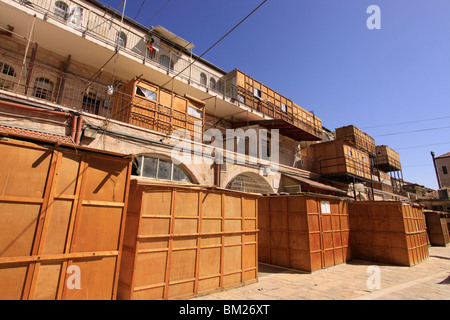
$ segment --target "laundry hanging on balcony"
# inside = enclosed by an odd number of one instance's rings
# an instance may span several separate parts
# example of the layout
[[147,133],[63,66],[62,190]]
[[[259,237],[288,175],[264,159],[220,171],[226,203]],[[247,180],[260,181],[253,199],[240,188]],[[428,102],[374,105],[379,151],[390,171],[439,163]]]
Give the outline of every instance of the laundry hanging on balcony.
[[152,53],[152,51],[153,53],[155,49],[153,47],[154,39],[152,36],[147,42],[148,47],[148,51]]

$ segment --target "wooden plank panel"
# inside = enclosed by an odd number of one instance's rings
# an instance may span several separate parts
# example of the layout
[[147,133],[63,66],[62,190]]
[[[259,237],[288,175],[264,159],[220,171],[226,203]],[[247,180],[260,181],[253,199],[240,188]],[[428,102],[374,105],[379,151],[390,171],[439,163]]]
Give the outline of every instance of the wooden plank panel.
[[35,204],[0,203],[0,257],[29,256],[31,253],[34,241],[34,236],[36,231],[38,218],[41,207],[42,206]]
[[[351,255],[348,244],[349,228],[347,207],[344,200],[329,196],[319,196],[308,194],[298,194],[300,195],[277,196],[268,196],[261,199],[262,205],[259,210],[259,251],[260,261],[292,268],[301,268],[301,270],[310,272],[342,263],[351,259]],[[263,212],[261,208],[270,212]]]
[[[234,192],[197,188],[193,189],[173,186],[163,187],[150,185],[138,186],[137,180],[131,188],[138,191],[132,193],[133,210],[140,212],[139,230],[136,236],[138,251],[130,250],[130,256],[134,253],[137,257],[135,269],[135,277],[132,284],[122,283],[123,288],[130,287],[132,292],[131,296],[120,295],[126,299],[136,299],[149,296],[168,299],[189,297],[200,292],[216,290],[224,286],[240,284],[244,281],[254,281],[256,276],[257,246],[256,232],[257,220],[256,196],[242,196]],[[154,258],[140,259],[141,255],[153,255],[159,257],[158,263],[154,264]],[[169,199],[163,195],[173,194],[171,205],[167,205]],[[141,208],[133,200],[138,199],[141,193]],[[161,295],[160,286],[165,289],[162,298]],[[248,208],[248,212],[243,214],[242,208]],[[243,234],[244,227],[249,229]],[[128,256],[128,261],[133,259]]]

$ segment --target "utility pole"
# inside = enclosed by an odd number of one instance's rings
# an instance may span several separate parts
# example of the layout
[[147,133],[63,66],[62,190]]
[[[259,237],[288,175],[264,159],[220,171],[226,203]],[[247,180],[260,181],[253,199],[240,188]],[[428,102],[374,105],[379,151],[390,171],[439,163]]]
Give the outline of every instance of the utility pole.
[[435,159],[435,153],[433,152],[431,152],[431,155],[432,157],[435,170],[438,183],[439,190],[440,189],[442,188],[439,174]]

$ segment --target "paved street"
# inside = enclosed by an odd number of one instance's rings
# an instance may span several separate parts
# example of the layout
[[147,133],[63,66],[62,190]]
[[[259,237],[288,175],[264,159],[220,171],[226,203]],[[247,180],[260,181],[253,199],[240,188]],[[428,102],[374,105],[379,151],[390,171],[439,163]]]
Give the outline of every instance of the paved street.
[[370,268],[374,263],[356,260],[324,270],[310,274],[288,269],[259,264],[259,282],[248,285],[226,290],[195,298],[192,300],[353,300],[450,300],[450,246],[446,247],[429,247],[430,257],[421,263],[412,267],[404,267],[388,265],[377,265],[379,268]]

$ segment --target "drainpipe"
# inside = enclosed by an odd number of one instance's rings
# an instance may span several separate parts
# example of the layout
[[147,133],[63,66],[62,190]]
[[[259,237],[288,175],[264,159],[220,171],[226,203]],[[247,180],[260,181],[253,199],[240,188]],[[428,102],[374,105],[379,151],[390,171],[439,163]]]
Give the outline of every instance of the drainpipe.
[[25,95],[27,95],[28,90],[31,79],[32,72],[34,67],[34,64],[38,47],[38,45],[36,42],[34,49],[33,47],[32,52],[29,65],[26,82],[25,87]]
[[[80,131],[80,135],[81,133],[81,127],[82,121],[81,119],[78,121],[78,117],[74,114],[70,114],[63,111],[59,111],[35,107],[9,101],[1,100],[0,101],[0,105],[15,108],[36,112],[44,113],[49,115],[53,115],[71,117],[72,119],[71,137],[73,141],[75,141],[77,137],[77,131]],[[79,123],[77,123],[80,122],[80,126]]]
[[78,117],[76,115],[72,115],[72,120],[71,137],[72,141],[75,141],[76,137],[77,125],[78,121]]
[[220,165],[218,153],[217,155],[215,152],[214,157],[214,161],[213,165],[214,171],[214,184],[216,187],[220,187]]
[[81,132],[82,128],[83,120],[82,116],[78,116],[77,123],[76,131],[75,136],[75,144],[78,145],[80,144],[81,138]]
[[442,188],[439,174],[435,159],[435,153],[433,152],[431,152],[431,154],[433,161],[434,166],[437,179],[439,189],[441,189]]
[[31,111],[40,112],[48,114],[57,115],[65,115],[67,116],[68,114],[62,111],[51,110],[25,105],[9,101],[2,100],[1,99],[0,104],[8,107],[19,108]]

